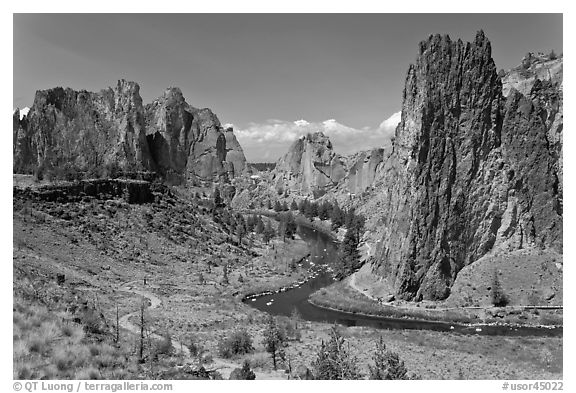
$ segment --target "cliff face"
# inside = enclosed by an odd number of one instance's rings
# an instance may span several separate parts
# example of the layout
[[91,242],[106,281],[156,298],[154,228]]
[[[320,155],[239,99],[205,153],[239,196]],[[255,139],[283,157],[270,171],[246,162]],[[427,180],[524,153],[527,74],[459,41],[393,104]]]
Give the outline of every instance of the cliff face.
[[311,195],[316,192],[322,192],[331,187],[335,186],[346,174],[346,169],[341,156],[335,153],[329,138],[321,132],[317,132],[302,137],[295,141],[285,155],[279,159],[273,172],[273,180],[277,189],[289,189],[307,195]]
[[56,168],[65,165],[74,165],[81,169],[102,166],[113,162],[122,168],[149,169],[153,167],[145,137],[142,101],[139,94],[139,86],[135,83],[121,80],[114,89],[110,88],[97,93],[59,88],[41,91],[37,91],[33,105],[26,118],[26,124],[21,124],[21,130],[15,139],[14,158],[15,171],[22,171],[32,167]]
[[[464,267],[496,248],[509,249],[540,247],[562,248],[561,125],[561,95],[557,81],[536,82],[527,97],[513,89],[506,100],[502,94],[502,83],[492,60],[490,43],[481,31],[473,43],[453,42],[446,36],[433,36],[421,43],[417,62],[408,69],[403,97],[402,119],[396,131],[392,154],[382,165],[376,178],[379,212],[377,222],[370,222],[378,232],[379,240],[372,262],[372,272],[386,280],[388,285],[404,299],[442,299],[448,296],[457,273]],[[365,209],[375,205],[367,204]]]
[[348,159],[348,169],[346,177],[342,179],[340,188],[345,192],[356,195],[360,194],[373,185],[377,175],[383,163],[388,157],[390,153],[383,148],[377,148],[370,151],[365,151],[357,153]]
[[233,133],[232,129],[224,130],[215,114],[208,109],[198,109],[188,105],[179,88],[171,88],[165,91],[164,95],[146,106],[146,132],[152,155],[161,172],[190,180],[199,178],[205,180],[224,175],[234,177],[242,173],[246,166],[246,160],[244,154]]
[[27,117],[21,122],[14,118],[14,172],[28,172],[37,167],[55,168],[73,164],[78,170],[86,171],[112,164],[126,170],[140,170],[155,171],[177,182],[198,178],[209,180],[222,175],[233,177],[241,173],[246,165],[245,157],[231,130],[223,130],[217,117],[208,109],[197,110],[186,103],[179,88],[170,88],[158,99],[144,108],[137,83],[121,80],[114,89],[110,88],[97,93],[58,88],[37,92],[33,105]]
[[537,80],[544,81],[550,81],[560,86],[562,90],[563,78],[563,59],[555,56],[529,53],[522,59],[521,64],[505,73],[502,78],[503,88],[503,95],[507,97],[512,89],[514,89],[526,96],[530,94],[532,87]]

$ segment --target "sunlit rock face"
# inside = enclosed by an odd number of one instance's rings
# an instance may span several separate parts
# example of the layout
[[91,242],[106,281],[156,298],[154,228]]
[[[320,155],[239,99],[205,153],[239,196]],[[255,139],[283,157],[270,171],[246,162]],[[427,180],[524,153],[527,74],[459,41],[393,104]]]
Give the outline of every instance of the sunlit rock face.
[[275,186],[279,191],[286,190],[291,190],[304,195],[312,195],[316,193],[321,193],[337,184],[346,174],[346,169],[342,157],[333,151],[333,147],[328,137],[321,132],[316,132],[301,137],[293,143],[286,154],[277,161],[274,173]]
[[14,149],[15,172],[34,167],[54,168],[72,164],[83,170],[115,162],[121,168],[149,169],[153,167],[145,135],[143,109],[138,84],[122,80],[113,88],[108,88],[97,93],[59,88],[37,91],[35,96],[34,103],[25,119],[26,123],[15,142],[19,145]]
[[164,95],[146,106],[146,132],[152,155],[161,172],[177,177],[181,177],[181,181],[196,179],[207,180],[217,178],[224,175],[230,178],[240,175],[246,167],[246,160],[242,149],[235,137],[232,129],[224,129],[217,117],[210,109],[197,109],[188,104],[179,88],[170,88],[165,91]]
[[526,96],[512,87],[506,99],[502,93],[502,82],[491,57],[490,41],[480,31],[472,43],[453,41],[447,36],[436,35],[421,43],[416,63],[408,68],[403,96],[402,119],[396,131],[391,155],[382,163],[374,181],[377,186],[373,197],[378,199],[379,211],[369,210],[369,225],[378,235],[377,247],[371,262],[373,273],[384,280],[400,296],[407,299],[442,299],[447,297],[457,274],[462,268],[495,249],[509,250],[534,247],[562,249],[562,111],[561,80],[535,81]]
[[143,106],[138,83],[120,80],[114,88],[108,88],[97,93],[60,88],[38,91],[29,114],[20,120],[15,112],[13,123],[13,155],[15,172],[31,172],[37,168],[59,168],[72,165],[78,171],[91,171],[112,165],[124,171],[154,171],[181,184],[188,179],[214,180],[222,176],[229,178],[240,175],[246,166],[244,154],[231,129],[224,130],[216,116],[208,109],[197,109],[189,105],[178,88],[168,88],[162,96],[150,104]]

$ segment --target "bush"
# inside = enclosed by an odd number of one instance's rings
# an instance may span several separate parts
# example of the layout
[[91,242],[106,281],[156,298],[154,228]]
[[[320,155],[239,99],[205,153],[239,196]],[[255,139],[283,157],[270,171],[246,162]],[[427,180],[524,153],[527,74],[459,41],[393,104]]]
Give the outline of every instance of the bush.
[[556,60],[558,57],[554,50],[551,50],[548,56],[550,60]]
[[361,375],[358,369],[358,359],[350,353],[347,346],[345,340],[334,326],[331,331],[330,339],[326,344],[323,340],[318,352],[316,359],[312,365],[314,372],[314,378],[320,380],[354,380],[361,379]]
[[386,350],[386,347],[381,336],[378,343],[377,342],[376,350],[373,356],[374,366],[369,365],[369,379],[376,380],[404,380],[409,379],[406,368],[403,361],[401,361],[398,354],[394,352]]
[[255,380],[255,374],[250,368],[249,362],[245,360],[242,369],[238,368],[232,371],[229,378],[231,380]]
[[156,355],[171,355],[174,349],[172,344],[172,340],[169,334],[167,332],[160,341],[156,341],[154,351]]
[[491,292],[492,304],[497,307],[505,307],[508,303],[508,299],[501,287],[497,272],[494,271],[493,279],[491,288]]
[[221,356],[225,358],[229,358],[235,355],[251,353],[254,349],[252,343],[252,339],[248,333],[245,329],[241,329],[234,332],[229,336],[220,341],[218,345],[218,351]]

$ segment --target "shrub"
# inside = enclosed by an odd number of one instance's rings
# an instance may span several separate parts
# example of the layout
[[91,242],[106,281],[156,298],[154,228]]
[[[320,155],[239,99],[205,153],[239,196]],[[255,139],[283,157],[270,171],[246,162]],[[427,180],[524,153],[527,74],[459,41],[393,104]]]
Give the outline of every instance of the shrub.
[[46,345],[45,341],[39,338],[32,338],[29,343],[28,346],[29,351],[32,352],[39,353],[43,353],[45,349]]
[[345,344],[345,339],[339,333],[334,326],[331,331],[330,340],[326,343],[322,342],[315,361],[312,365],[315,379],[324,380],[354,380],[361,379],[361,375],[358,369],[358,359],[354,356],[350,354]]
[[77,375],[76,379],[87,380],[96,380],[100,379],[100,374],[98,370],[92,367],[89,367],[89,368],[81,370]]
[[283,329],[278,326],[274,317],[270,316],[268,322],[266,330],[264,332],[264,339],[263,343],[267,352],[269,352],[271,356],[273,361],[273,365],[275,370],[277,369],[277,358],[284,359],[284,352],[283,348],[286,340],[286,335]]
[[232,371],[230,375],[230,380],[255,380],[256,378],[254,373],[250,368],[249,362],[245,360],[242,368],[238,368]]
[[251,353],[254,349],[252,343],[252,339],[249,334],[245,329],[241,329],[234,332],[229,336],[225,338],[218,343],[218,351],[221,356],[225,358],[229,358],[235,355]]
[[171,355],[174,349],[173,346],[171,337],[167,332],[160,341],[159,339],[155,344],[155,346],[154,351],[156,355]]
[[508,299],[503,291],[498,277],[498,274],[495,270],[494,272],[491,289],[491,296],[493,305],[499,307],[505,307],[508,303]]
[[100,317],[96,311],[92,309],[87,309],[84,313],[81,320],[84,326],[85,331],[91,333],[96,334],[103,333],[102,321]]
[[374,366],[369,365],[369,379],[376,380],[404,380],[409,379],[406,368],[403,361],[401,361],[398,354],[394,352],[386,350],[386,347],[381,336],[378,343],[377,342],[376,350],[373,356]]

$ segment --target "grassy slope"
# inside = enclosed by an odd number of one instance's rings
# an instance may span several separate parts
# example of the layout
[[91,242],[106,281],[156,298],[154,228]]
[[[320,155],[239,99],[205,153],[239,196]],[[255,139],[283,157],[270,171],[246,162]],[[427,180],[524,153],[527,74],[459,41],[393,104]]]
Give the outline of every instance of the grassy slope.
[[[147,281],[146,289],[161,298],[162,304],[158,309],[146,311],[146,319],[150,330],[163,334],[167,332],[174,337],[201,342],[208,351],[206,358],[217,358],[217,341],[239,326],[246,326],[254,337],[263,329],[265,315],[241,303],[237,293],[276,288],[299,280],[307,273],[301,269],[291,270],[288,263],[307,254],[307,247],[302,240],[292,240],[285,244],[277,241],[265,246],[256,239],[253,253],[228,241],[230,236],[194,203],[180,200],[165,200],[149,205],[129,205],[121,201],[100,201],[92,200],[63,204],[14,199],[14,283],[22,282],[24,277],[32,277],[34,287],[55,287],[65,294],[57,308],[61,310],[78,303],[81,298],[102,313],[109,327],[113,332],[117,304],[120,316],[139,310],[141,298],[118,290],[127,281],[139,280],[134,288],[144,288],[144,277]],[[129,357],[136,356],[136,337],[123,330],[120,340],[129,347]],[[62,286],[55,285],[57,274],[65,274],[66,280]],[[229,264],[228,283],[223,283],[223,266]],[[37,299],[30,307],[39,305]],[[204,277],[204,282],[200,282],[200,274]],[[166,362],[176,363],[177,358]]]

